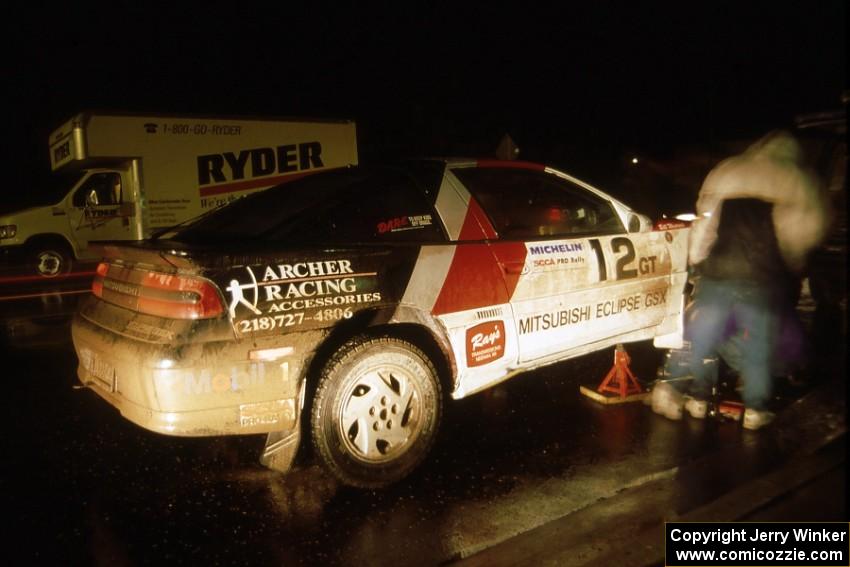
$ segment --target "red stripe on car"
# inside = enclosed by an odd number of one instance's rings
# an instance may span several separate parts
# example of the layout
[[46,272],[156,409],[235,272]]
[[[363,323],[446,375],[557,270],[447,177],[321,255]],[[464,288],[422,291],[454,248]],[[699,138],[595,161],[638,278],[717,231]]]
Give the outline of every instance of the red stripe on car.
[[546,167],[543,165],[531,162],[521,161],[499,160],[477,160],[477,166],[483,168],[508,168],[527,169],[539,171],[545,171]]
[[[516,261],[521,257],[524,263],[525,247],[523,243],[507,243],[494,246],[485,242],[473,244],[458,244],[442,288],[433,308],[433,314],[438,315],[493,305],[508,303],[517,283],[521,269],[517,269],[514,275],[500,265],[502,257]],[[496,238],[496,232],[476,201],[471,199],[460,235],[461,242]],[[501,256],[497,260],[497,253]]]

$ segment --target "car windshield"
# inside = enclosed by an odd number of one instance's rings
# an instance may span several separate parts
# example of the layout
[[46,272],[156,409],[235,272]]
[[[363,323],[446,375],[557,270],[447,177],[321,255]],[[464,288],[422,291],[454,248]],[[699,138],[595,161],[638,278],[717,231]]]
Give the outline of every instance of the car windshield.
[[[390,240],[418,242],[441,239],[443,232],[438,226],[425,190],[404,170],[389,167],[377,168],[352,167],[312,174],[248,196],[198,219],[177,231],[170,239],[190,243],[222,243],[240,241],[258,241],[301,244],[369,242]],[[397,231],[388,229],[399,223],[416,224],[416,219],[422,221],[415,226],[420,230]]]

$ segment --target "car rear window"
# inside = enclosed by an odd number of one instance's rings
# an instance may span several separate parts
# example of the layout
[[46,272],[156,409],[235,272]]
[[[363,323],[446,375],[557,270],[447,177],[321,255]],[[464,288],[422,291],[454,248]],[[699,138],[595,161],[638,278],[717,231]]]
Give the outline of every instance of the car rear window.
[[445,240],[444,232],[432,205],[432,188],[425,187],[402,168],[374,168],[354,167],[318,173],[250,195],[192,223],[175,234],[172,240],[208,243],[257,240],[290,244],[340,244],[382,242],[428,242]]

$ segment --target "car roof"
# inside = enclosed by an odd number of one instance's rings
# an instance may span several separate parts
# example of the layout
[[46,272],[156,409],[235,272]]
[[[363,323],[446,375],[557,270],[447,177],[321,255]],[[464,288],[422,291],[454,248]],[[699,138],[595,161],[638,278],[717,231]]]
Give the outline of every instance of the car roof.
[[544,170],[547,166],[534,162],[514,160],[502,160],[494,158],[449,157],[442,156],[438,157],[422,158],[425,160],[438,161],[445,164],[448,168],[475,167],[496,167],[517,168],[539,170]]

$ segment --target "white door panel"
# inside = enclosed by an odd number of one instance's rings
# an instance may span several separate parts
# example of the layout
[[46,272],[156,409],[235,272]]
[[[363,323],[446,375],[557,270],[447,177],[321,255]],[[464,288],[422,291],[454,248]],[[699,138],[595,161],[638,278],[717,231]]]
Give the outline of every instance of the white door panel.
[[516,365],[518,354],[518,344],[511,307],[507,304],[437,316],[438,320],[445,325],[457,366],[458,385],[452,393],[453,397],[460,398],[491,385],[503,379]]
[[512,299],[517,326],[521,363],[526,363],[609,337],[661,324],[668,312],[670,284],[671,260],[667,242],[660,233],[637,233],[566,240],[529,242],[525,269]]

